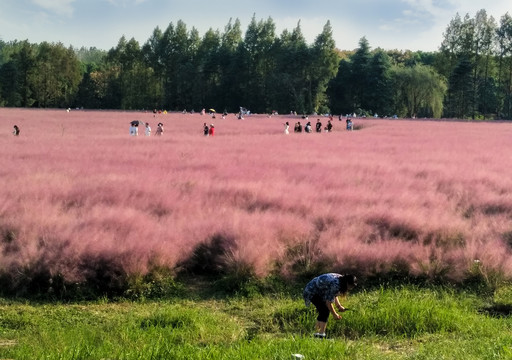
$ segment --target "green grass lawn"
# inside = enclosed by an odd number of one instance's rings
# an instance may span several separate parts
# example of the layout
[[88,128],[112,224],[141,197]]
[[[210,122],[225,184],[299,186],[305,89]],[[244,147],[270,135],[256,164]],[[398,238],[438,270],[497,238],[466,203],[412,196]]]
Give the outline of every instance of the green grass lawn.
[[312,339],[312,330],[316,315],[313,307],[306,309],[301,298],[284,295],[274,296],[229,297],[213,299],[186,296],[182,299],[151,301],[99,301],[87,303],[57,304],[42,304],[0,299],[0,359],[294,359],[293,354],[300,354],[309,359],[512,359],[512,321],[509,315],[512,302],[512,288],[502,288],[492,296],[481,296],[474,293],[440,287],[422,288],[405,286],[362,291],[350,295],[343,302],[351,311],[345,312],[341,321],[329,320],[327,340]]

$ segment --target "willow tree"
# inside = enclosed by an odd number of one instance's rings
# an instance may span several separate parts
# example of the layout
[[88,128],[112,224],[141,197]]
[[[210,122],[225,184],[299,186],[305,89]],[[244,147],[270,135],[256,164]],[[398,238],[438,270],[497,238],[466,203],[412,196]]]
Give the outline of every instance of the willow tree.
[[443,110],[443,102],[447,87],[445,79],[435,71],[432,67],[423,65],[416,65],[412,67],[393,67],[393,79],[395,91],[396,107],[404,109],[405,113],[399,114],[411,117],[422,116],[431,116],[437,118],[441,117]]

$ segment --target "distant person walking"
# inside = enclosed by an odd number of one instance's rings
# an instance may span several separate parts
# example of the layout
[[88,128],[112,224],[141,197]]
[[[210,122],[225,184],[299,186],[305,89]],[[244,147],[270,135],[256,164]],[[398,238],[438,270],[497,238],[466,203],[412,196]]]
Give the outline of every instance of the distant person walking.
[[163,123],[159,122],[161,123],[158,123],[157,128],[155,134],[155,136],[161,136],[163,134],[164,130]]
[[347,118],[346,123],[346,129],[350,131],[354,130],[353,129],[353,124],[351,119],[349,118]]
[[215,132],[214,124],[211,124],[209,130],[209,136],[214,136]]
[[204,122],[203,128],[203,132],[204,136],[208,136],[209,134],[209,128],[207,124],[205,123]]
[[150,136],[151,134],[151,128],[148,122],[146,122],[145,125],[145,134],[146,136]]
[[143,122],[138,120],[135,120],[130,122],[130,135],[133,136],[138,136],[139,125],[141,124],[145,124]]
[[14,125],[13,131],[13,135],[15,136],[19,136],[20,132],[20,130],[18,126],[16,125]]
[[328,119],[328,122],[326,128],[325,127],[326,132],[331,132],[333,127],[333,126],[330,119],[329,121]]
[[347,310],[342,306],[338,298],[340,295],[344,296],[353,288],[357,285],[357,278],[353,275],[349,274],[345,275],[341,275],[336,273],[327,273],[314,278],[306,286],[303,292],[303,298],[307,307],[312,303],[317,309],[318,313],[317,320],[315,326],[316,333],[313,335],[318,338],[326,338],[325,332],[328,318],[331,313],[336,320],[342,319],[340,315],[334,310],[333,302],[341,313]]
[[321,119],[317,119],[316,126],[316,131],[317,133],[321,133],[322,129],[322,124],[320,120]]
[[289,134],[289,122],[285,122],[284,125],[284,132],[285,134]]

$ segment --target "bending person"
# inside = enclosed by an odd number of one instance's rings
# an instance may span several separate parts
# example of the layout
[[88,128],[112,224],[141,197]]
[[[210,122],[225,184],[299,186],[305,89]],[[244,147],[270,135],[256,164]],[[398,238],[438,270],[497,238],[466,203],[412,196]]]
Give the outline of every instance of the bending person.
[[316,332],[313,336],[321,338],[325,338],[325,332],[328,318],[330,313],[338,320],[342,317],[334,310],[333,302],[341,313],[347,310],[339,302],[338,296],[347,294],[349,290],[355,287],[357,280],[355,276],[350,274],[342,275],[335,273],[327,273],[314,278],[306,286],[303,293],[306,306],[309,306],[311,302],[318,309],[318,315],[315,327]]

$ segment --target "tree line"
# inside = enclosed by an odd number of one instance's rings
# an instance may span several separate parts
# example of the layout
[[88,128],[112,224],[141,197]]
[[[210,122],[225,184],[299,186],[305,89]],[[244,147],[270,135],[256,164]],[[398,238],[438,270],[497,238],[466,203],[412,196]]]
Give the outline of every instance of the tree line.
[[106,51],[93,48],[66,48],[60,43],[33,44],[26,41],[0,42],[0,107],[82,107],[92,109],[156,109],[197,111],[206,107],[235,113],[242,106],[258,113],[271,112],[324,113],[392,116],[409,117],[434,117],[512,119],[512,18],[507,12],[498,23],[482,9],[473,17],[456,15],[447,26],[438,52],[432,52],[372,49],[366,38],[360,39],[358,48],[352,51],[342,51],[336,48],[329,20],[311,45],[306,42],[299,22],[293,30],[285,30],[278,36],[273,19],[257,20],[254,15],[244,33],[239,20],[229,21],[223,31],[209,29],[202,37],[194,27],[189,30],[184,22],[170,23],[164,32],[157,26],[144,44],[121,37],[116,47]]

